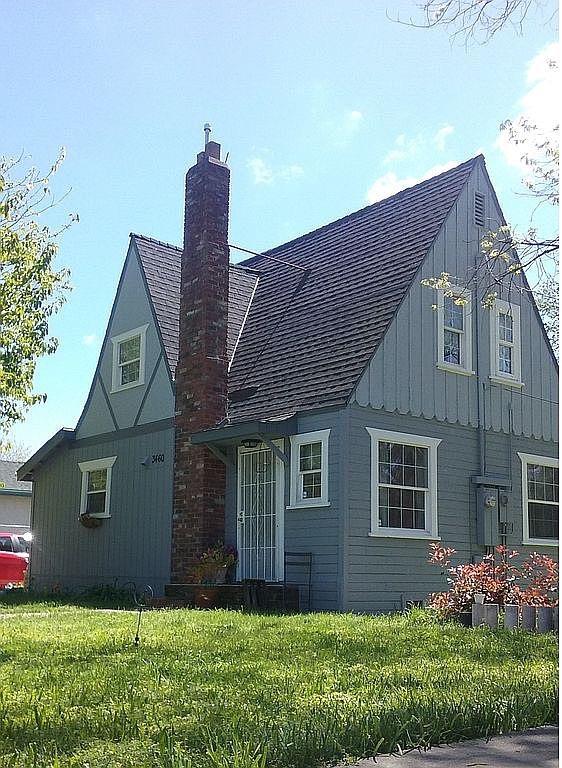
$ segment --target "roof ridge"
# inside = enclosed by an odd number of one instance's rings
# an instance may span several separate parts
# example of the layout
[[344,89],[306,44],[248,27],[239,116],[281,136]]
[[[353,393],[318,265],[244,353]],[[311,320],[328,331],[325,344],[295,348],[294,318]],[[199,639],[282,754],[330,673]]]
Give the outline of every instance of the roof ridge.
[[171,244],[153,237],[140,234],[141,233],[130,232],[129,236],[133,238],[137,238],[155,243],[172,249],[181,252],[183,249],[179,246]]
[[[179,246],[174,245],[158,239],[138,233],[130,232],[130,237],[139,239],[155,243],[171,249],[180,253],[184,250]],[[236,268],[254,274],[258,274],[260,271],[247,266],[240,262],[229,262],[229,268]]]
[[[332,221],[279,245],[273,247],[264,251],[262,256],[266,256],[293,245],[309,237],[354,218],[359,216],[366,211],[382,204],[386,204],[399,198],[408,192],[429,182],[432,182],[444,175],[450,174],[466,166],[474,166],[477,161],[481,160],[485,162],[484,155],[481,153],[457,165],[431,177],[423,180],[394,194],[382,200],[371,203],[338,219]],[[238,263],[245,264],[261,256],[253,256]]]

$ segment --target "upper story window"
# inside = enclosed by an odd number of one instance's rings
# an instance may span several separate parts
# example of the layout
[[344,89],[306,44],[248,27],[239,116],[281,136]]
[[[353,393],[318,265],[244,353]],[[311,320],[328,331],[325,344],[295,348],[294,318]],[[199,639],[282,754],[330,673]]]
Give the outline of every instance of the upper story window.
[[518,453],[522,463],[523,536],[523,544],[542,545],[558,545],[559,497],[559,479],[558,460],[554,458]]
[[80,514],[100,518],[110,518],[110,496],[112,468],[117,456],[105,458],[82,462],[78,464],[82,475]]
[[113,359],[112,388],[113,392],[144,384],[145,359],[146,343],[146,330],[148,325],[143,326],[111,338],[113,346]]
[[371,535],[413,538],[437,538],[437,450],[440,439],[367,428],[371,438]]
[[447,292],[439,291],[438,296],[438,367],[454,372],[464,374],[472,374],[472,315],[471,304],[472,296],[471,292],[461,288],[450,288]]
[[520,308],[502,300],[497,300],[491,312],[490,323],[490,337],[491,373],[490,377],[493,381],[514,386],[521,386],[521,351],[520,328]]
[[291,507],[323,506],[329,504],[328,491],[328,446],[330,429],[291,436]]

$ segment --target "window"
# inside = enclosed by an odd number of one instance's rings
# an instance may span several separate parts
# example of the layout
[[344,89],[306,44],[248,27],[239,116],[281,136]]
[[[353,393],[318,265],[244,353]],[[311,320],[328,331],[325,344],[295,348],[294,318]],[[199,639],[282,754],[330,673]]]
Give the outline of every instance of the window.
[[519,307],[497,299],[491,313],[490,323],[491,341],[491,372],[490,377],[492,381],[513,386],[521,386],[520,311]]
[[147,325],[141,327],[112,338],[113,350],[113,362],[112,391],[114,392],[140,385],[144,383],[145,352],[146,344],[146,331]]
[[104,518],[110,517],[110,494],[112,469],[117,457],[111,457],[82,462],[78,465],[82,474],[80,515],[88,515],[93,517]]
[[325,506],[329,504],[328,495],[328,445],[330,429],[291,436],[291,507]]
[[371,439],[371,536],[391,536],[411,538],[438,538],[437,514],[437,449],[440,439],[387,431],[366,427]]
[[558,545],[559,497],[559,480],[558,459],[522,453],[518,453],[522,463],[523,538],[523,544]]
[[472,367],[472,331],[471,292],[461,288],[452,288],[446,293],[439,291],[438,296],[438,359],[437,366],[442,369],[461,374],[473,374]]

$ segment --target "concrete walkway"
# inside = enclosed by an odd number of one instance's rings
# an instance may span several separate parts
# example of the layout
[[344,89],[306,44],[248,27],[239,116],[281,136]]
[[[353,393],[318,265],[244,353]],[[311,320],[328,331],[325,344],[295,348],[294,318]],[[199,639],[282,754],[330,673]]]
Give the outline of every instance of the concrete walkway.
[[552,726],[545,727],[493,737],[487,742],[483,740],[475,740],[463,742],[450,746],[435,747],[425,752],[412,751],[402,756],[381,755],[374,759],[366,759],[353,764],[353,768],[558,768],[558,727]]

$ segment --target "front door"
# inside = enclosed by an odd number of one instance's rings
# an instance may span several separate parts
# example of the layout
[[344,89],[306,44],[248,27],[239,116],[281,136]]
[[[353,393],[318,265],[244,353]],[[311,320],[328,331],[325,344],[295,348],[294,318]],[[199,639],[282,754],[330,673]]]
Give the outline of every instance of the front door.
[[262,579],[271,582],[283,580],[283,511],[284,507],[283,464],[266,445],[261,444],[255,448],[240,448],[238,455],[238,500],[237,521],[238,579]]

